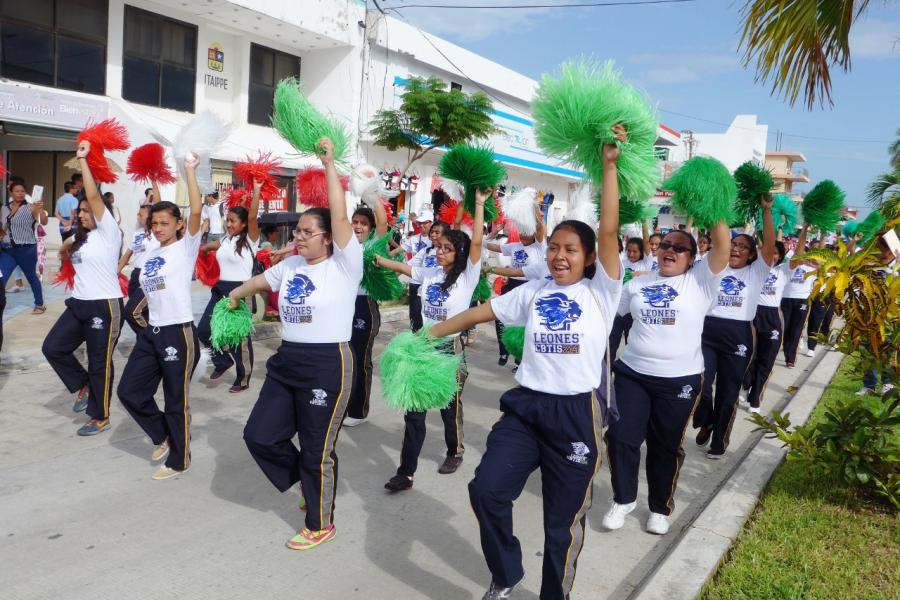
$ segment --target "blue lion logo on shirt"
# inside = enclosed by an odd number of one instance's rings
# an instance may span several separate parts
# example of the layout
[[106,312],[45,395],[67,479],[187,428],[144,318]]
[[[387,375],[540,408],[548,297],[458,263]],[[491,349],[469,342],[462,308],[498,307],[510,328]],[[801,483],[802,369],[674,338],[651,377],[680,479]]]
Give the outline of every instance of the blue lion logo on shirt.
[[292,304],[303,304],[306,297],[310,296],[316,288],[310,278],[302,274],[296,274],[289,282],[287,286],[286,300]]
[[442,306],[443,302],[447,300],[450,294],[448,290],[441,290],[441,284],[437,283],[433,283],[427,287],[425,297],[427,302],[433,306]]
[[775,273],[770,272],[767,277],[764,283],[765,286],[774,286],[777,281],[777,274]]
[[426,268],[433,268],[438,265],[437,261],[437,257],[434,255],[428,255],[424,257],[423,266]]
[[516,265],[525,265],[528,259],[528,255],[526,251],[522,249],[516,250],[513,254],[513,260]]
[[657,308],[668,308],[671,301],[678,297],[678,292],[671,287],[665,284],[656,284],[658,285],[648,286],[640,289],[645,301],[652,307]]
[[427,247],[428,246],[426,242],[420,237],[417,242],[415,247],[415,251],[417,252]]
[[557,292],[538,299],[535,304],[539,316],[542,318],[541,325],[552,331],[565,331],[569,329],[571,324],[577,321],[580,317],[582,313],[582,309],[577,302],[568,298],[564,293]]
[[723,278],[720,284],[720,289],[725,295],[736,296],[746,287],[746,283],[734,276],[730,275]]
[[159,256],[148,259],[144,264],[142,268],[143,272],[146,277],[153,277],[157,275],[159,271],[166,263],[165,259]]

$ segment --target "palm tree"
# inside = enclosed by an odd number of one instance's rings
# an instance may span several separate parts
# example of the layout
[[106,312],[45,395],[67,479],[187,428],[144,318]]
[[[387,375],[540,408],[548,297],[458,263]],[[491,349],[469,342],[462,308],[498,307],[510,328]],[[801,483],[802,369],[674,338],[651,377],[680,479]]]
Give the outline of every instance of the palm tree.
[[897,138],[889,147],[888,151],[891,157],[890,161],[892,166],[896,168],[900,168],[900,128],[898,128],[896,132]]
[[845,72],[851,70],[849,36],[851,27],[869,6],[870,0],[746,0],[741,12],[744,19],[740,44],[744,52],[743,61],[746,67],[754,60],[756,64],[756,82],[772,80],[772,91],[787,99],[792,107],[803,94],[807,109],[812,110],[816,102],[823,107],[833,105],[830,68],[837,66]]
[[868,187],[866,195],[866,199],[869,204],[877,208],[887,199],[883,196],[890,190],[897,194],[900,194],[900,165],[893,172],[880,174]]

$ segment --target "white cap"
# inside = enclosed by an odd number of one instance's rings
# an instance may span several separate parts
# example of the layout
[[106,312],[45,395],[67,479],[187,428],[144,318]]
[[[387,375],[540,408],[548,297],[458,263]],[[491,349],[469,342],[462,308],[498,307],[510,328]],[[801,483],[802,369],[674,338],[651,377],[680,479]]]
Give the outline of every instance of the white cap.
[[428,209],[424,209],[421,213],[416,216],[416,222],[433,222],[434,218],[434,214],[432,210]]

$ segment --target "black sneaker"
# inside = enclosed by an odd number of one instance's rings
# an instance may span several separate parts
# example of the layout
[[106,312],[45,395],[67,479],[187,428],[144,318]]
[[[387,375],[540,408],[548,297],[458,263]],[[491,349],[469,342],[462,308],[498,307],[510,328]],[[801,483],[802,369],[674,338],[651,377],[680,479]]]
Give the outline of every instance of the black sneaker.
[[724,457],[725,453],[725,449],[719,450],[715,450],[711,449],[708,450],[706,455],[708,459],[718,460]]
[[502,587],[492,581],[490,587],[486,592],[482,598],[482,600],[506,600],[512,598],[512,593],[518,584],[508,587]]
[[504,366],[508,363],[509,355],[507,354],[502,354],[504,355],[500,355],[498,362],[499,367],[500,366]]
[[701,427],[695,439],[697,445],[701,446],[705,446],[709,441],[711,437],[712,430],[704,426],[705,427]]
[[210,381],[216,381],[222,378],[226,372],[226,370],[219,370],[217,369],[213,371],[213,373],[209,376]]
[[408,476],[397,474],[390,479],[384,486],[388,491],[395,492],[404,491],[410,489],[413,485],[413,480]]
[[448,456],[438,470],[438,473],[443,474],[450,474],[455,473],[463,461],[463,456]]

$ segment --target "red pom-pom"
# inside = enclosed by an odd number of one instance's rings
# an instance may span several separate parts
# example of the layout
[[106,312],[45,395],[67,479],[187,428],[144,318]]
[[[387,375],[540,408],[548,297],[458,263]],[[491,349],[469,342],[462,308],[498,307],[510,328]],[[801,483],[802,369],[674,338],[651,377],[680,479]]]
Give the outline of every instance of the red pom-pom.
[[162,145],[157,143],[148,143],[133,150],[128,159],[126,173],[130,175],[132,180],[136,182],[155,182],[159,184],[170,184],[175,183],[176,179],[165,160],[165,151]]
[[385,212],[388,224],[392,224],[395,220],[395,216],[393,212],[393,205],[388,201],[380,199]]
[[497,276],[494,280],[493,285],[493,291],[496,296],[502,296],[502,289],[506,282],[506,278]]
[[[326,175],[323,168],[317,168],[309,167],[299,171],[295,179],[299,202],[307,206],[325,208],[329,208]],[[349,190],[349,178],[341,175],[340,180],[344,191]]]
[[129,145],[128,134],[126,128],[114,118],[110,118],[93,125],[89,125],[77,135],[77,143],[86,141],[90,143],[91,147],[86,159],[93,178],[98,183],[114,183],[118,177],[113,173],[108,164],[104,153],[108,151],[123,151],[128,149]]
[[75,270],[73,265],[70,260],[62,260],[59,271],[55,276],[51,284],[55,286],[63,284],[65,286],[65,290],[69,291],[74,288],[75,274]]
[[516,243],[521,241],[521,237],[519,232],[515,225],[512,221],[508,219],[504,221],[503,227],[507,234],[507,243]]
[[120,272],[118,275],[118,280],[122,293],[124,297],[128,297],[129,283],[129,278]]
[[195,266],[195,273],[197,278],[205,285],[209,287],[213,287],[218,282],[220,277],[220,273],[215,251],[204,252],[200,251]]
[[260,199],[267,200],[280,198],[281,193],[275,176],[281,172],[280,168],[281,160],[271,157],[271,152],[263,154],[260,150],[258,157],[254,160],[248,155],[244,161],[235,163],[233,170],[234,175],[239,179],[247,190],[252,190],[254,181],[261,181]]
[[4,163],[2,159],[2,157],[0,157],[0,179],[1,179],[6,176],[7,170]]
[[265,248],[257,251],[256,256],[256,260],[263,264],[266,270],[272,267],[272,253],[269,248]]
[[246,208],[248,208],[251,200],[251,192],[245,189],[237,188],[233,188],[228,192],[228,196],[226,199],[226,209],[230,209],[239,206]]
[[[442,205],[438,215],[439,220],[450,225],[452,227],[455,219],[459,204],[456,200],[446,200]],[[474,224],[472,216],[464,211],[462,223],[470,227]]]

